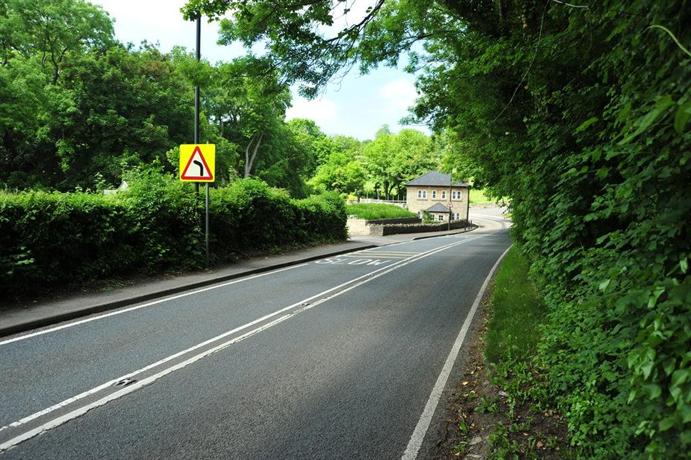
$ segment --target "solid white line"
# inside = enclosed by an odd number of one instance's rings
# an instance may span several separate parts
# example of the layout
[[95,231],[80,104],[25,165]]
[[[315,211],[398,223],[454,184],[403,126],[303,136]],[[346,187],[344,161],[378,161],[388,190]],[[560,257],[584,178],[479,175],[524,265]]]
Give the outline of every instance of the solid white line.
[[64,324],[13,338],[0,341],[0,346],[56,331],[117,315],[181,298],[211,290],[273,274],[301,267],[308,265],[308,262],[303,264],[295,265],[234,280],[190,291],[139,305],[89,317],[84,319]]
[[361,253],[389,253],[396,254],[413,255],[419,253],[418,251],[380,251],[371,249],[369,250],[361,251]]
[[103,405],[113,400],[118,399],[128,394],[152,383],[166,375],[183,368],[205,357],[242,340],[258,333],[288,319],[292,315],[285,315],[265,325],[252,330],[234,339],[230,340],[168,368],[165,369],[160,372],[127,386],[120,390],[104,397],[90,404],[78,408],[68,413],[47,422],[33,429],[19,435],[1,444],[0,445],[0,453],[22,442],[67,422],[84,414],[92,409]]
[[[399,267],[449,248],[464,243],[457,242],[435,248],[419,255],[405,259],[388,266],[377,269],[345,282],[288,306],[219,335],[134,371],[106,382],[100,385],[45,409],[25,417],[8,425],[0,427],[0,431],[10,428],[15,428],[96,393],[108,387],[121,380],[126,379],[159,366],[195,350],[264,321],[280,314],[321,297],[322,299],[312,304],[309,308],[318,305],[331,298],[324,296],[349,284],[364,280],[337,294],[339,295],[393,270]],[[385,272],[374,276],[377,272]],[[264,326],[258,329],[265,330]]]
[[[303,311],[313,308],[327,301],[344,294],[355,288],[409,264],[448,249],[483,237],[478,237],[438,247],[390,266],[378,269],[316,295],[241,326],[202,343],[138,370],[120,378],[113,380],[49,408],[26,417],[3,428],[16,427],[92,394],[124,378],[135,375],[209,343],[220,339],[269,318],[306,303],[318,297],[322,298],[296,312],[284,315],[266,324],[251,330],[242,335],[204,351],[185,360],[102,398],[49,421],[35,428],[8,440],[0,445],[0,452],[7,450],[24,441],[76,418],[95,408],[114,400],[152,383],[166,375],[183,368],[209,355],[276,325]],[[359,280],[359,282],[329,296],[323,295]],[[377,272],[381,273],[370,276]]]
[[475,314],[490,281],[499,264],[511,247],[510,245],[499,257],[488,274],[475,299],[458,335],[452,347],[425,406],[422,414],[417,424],[406,448],[402,456],[402,460],[413,460],[417,458],[418,453],[428,429],[437,406],[461,347],[464,341]]

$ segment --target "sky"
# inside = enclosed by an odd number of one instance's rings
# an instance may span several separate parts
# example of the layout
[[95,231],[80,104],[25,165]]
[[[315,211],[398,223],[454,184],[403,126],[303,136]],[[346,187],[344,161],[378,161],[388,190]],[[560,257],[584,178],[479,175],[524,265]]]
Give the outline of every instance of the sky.
[[[293,107],[288,110],[287,118],[308,118],[314,120],[324,132],[330,135],[339,134],[351,136],[364,140],[373,138],[377,130],[386,124],[394,132],[401,129],[400,120],[408,114],[407,108],[413,105],[416,97],[415,78],[399,69],[379,68],[362,77],[355,69],[344,77],[329,84],[318,98],[311,100],[303,99],[293,88]],[[195,26],[193,22],[183,21],[180,11],[186,0],[88,0],[107,11],[113,19],[116,37],[122,42],[138,44],[144,40],[157,45],[165,53],[175,45],[183,46],[191,51],[195,50]],[[216,44],[219,24],[202,21],[201,57],[211,62],[227,61],[245,53],[239,43],[224,47]],[[410,126],[415,129],[430,132],[423,126]],[[363,11],[368,2],[364,0],[360,4]]]

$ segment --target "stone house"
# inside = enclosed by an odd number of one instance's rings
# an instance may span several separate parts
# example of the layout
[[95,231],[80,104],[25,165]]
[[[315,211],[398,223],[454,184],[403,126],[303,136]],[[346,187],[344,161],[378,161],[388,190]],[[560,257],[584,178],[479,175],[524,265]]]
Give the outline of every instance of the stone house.
[[452,220],[467,220],[469,208],[469,184],[458,181],[452,182],[451,175],[433,171],[406,183],[406,206],[409,211],[416,213],[421,218],[424,212],[428,212],[434,220],[448,222],[450,216]]

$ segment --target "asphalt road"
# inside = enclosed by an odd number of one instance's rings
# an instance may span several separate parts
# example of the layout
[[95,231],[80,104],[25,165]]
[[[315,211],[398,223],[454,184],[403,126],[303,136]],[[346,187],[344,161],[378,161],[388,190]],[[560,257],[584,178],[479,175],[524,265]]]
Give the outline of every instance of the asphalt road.
[[406,449],[475,298],[496,261],[510,244],[504,222],[494,228],[457,235],[406,242],[316,261],[224,283],[0,340],[0,458],[400,458]]

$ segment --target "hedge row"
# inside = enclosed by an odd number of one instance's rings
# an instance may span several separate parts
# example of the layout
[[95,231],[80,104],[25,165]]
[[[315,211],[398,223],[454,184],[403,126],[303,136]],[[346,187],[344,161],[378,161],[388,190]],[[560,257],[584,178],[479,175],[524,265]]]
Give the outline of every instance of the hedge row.
[[[131,186],[129,192],[108,196],[84,193],[60,193],[30,192],[14,194],[0,192],[0,287],[7,293],[20,293],[57,285],[78,283],[116,275],[159,272],[164,270],[197,268],[205,263],[203,224],[203,198],[195,194],[191,188],[152,173]],[[322,195],[300,200],[291,199],[284,191],[270,188],[261,181],[248,179],[235,182],[227,188],[211,190],[210,223],[211,231],[210,244],[213,263],[231,260],[248,252],[329,240],[346,239],[346,215],[343,201],[336,195]]]

